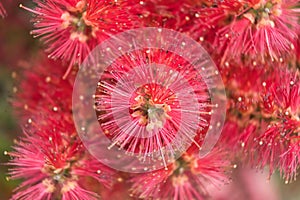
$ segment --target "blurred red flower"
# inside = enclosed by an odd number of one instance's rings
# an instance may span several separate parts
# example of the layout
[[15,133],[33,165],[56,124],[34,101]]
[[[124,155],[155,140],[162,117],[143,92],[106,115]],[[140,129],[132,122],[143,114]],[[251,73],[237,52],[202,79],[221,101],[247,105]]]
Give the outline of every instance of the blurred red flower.
[[135,27],[137,22],[136,16],[129,12],[129,7],[127,1],[118,1],[76,0],[51,0],[41,1],[38,0],[34,1],[37,5],[33,10],[22,5],[19,6],[31,12],[35,15],[32,19],[34,25],[34,29],[31,33],[36,37],[40,37],[46,46],[46,50],[49,54],[49,57],[53,59],[60,59],[69,64],[69,66],[63,77],[66,78],[74,65],[79,64],[83,61],[91,50],[98,44],[109,37],[113,34]]

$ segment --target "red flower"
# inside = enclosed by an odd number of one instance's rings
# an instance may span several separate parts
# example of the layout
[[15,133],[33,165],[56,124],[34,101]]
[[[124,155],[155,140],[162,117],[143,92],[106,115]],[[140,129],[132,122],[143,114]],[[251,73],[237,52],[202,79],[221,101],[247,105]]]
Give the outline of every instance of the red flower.
[[284,117],[292,115],[296,120],[297,115],[300,111],[299,104],[300,104],[299,91],[299,75],[298,71],[295,73],[290,72],[287,70],[278,69],[273,71],[272,76],[263,83],[262,94],[262,106],[263,110],[266,114]]
[[226,147],[230,149],[230,150],[234,150],[236,148],[236,144],[238,140],[237,138],[239,137],[240,132],[240,128],[236,120],[227,120],[224,125],[219,143],[222,147]]
[[298,36],[299,26],[298,21],[299,11],[296,7],[297,3],[292,1],[282,0],[284,1],[268,1],[262,0],[257,3],[244,1],[244,6],[245,8],[233,15],[233,21],[219,30],[215,41],[214,46],[221,45],[220,52],[223,52],[223,63],[230,58],[236,58],[240,59],[241,55],[249,56],[254,59],[257,55],[261,55],[260,60],[264,61],[266,57],[272,60],[279,60],[287,56],[287,54],[295,54],[294,49]]
[[31,33],[36,37],[41,37],[41,39],[47,46],[46,51],[49,52],[49,57],[55,59],[61,59],[69,64],[69,67],[64,76],[65,79],[74,64],[80,64],[92,49],[99,43],[106,39],[113,34],[130,28],[134,28],[136,21],[133,14],[129,13],[127,3],[123,1],[117,1],[77,0],[54,0],[38,1],[36,0],[37,7],[34,9],[27,8],[22,5],[19,6],[37,15],[33,19],[35,29]]
[[[75,77],[75,73],[70,73],[68,80],[63,80],[62,77],[64,73],[61,62],[48,60],[43,53],[38,53],[38,60],[32,60],[30,64],[28,63],[23,63],[22,69],[23,67],[22,77],[20,80],[16,80],[21,83],[15,88],[15,95],[12,103],[16,111],[18,116],[20,116],[21,121],[26,122],[30,119],[32,115],[36,116],[42,113],[51,113],[51,115],[56,115],[58,120],[61,118],[69,118],[71,121],[72,101],[72,97],[73,85]],[[15,74],[14,76],[18,77],[19,74]]]
[[204,129],[209,126],[209,119],[211,107],[207,90],[207,87],[201,77],[198,76],[198,71],[183,58],[171,52],[167,52],[160,50],[155,50],[145,49],[141,51],[136,51],[118,58],[105,72],[100,79],[95,97],[98,114],[98,119],[101,127],[106,136],[112,140],[111,148],[115,145],[131,154],[136,152],[143,159],[150,157],[160,157],[166,168],[167,162],[169,153],[174,152],[186,147],[187,144],[194,143],[200,148],[200,144],[195,141],[195,137],[206,135]]
[[227,122],[223,130],[221,144],[234,152],[233,158],[237,157],[245,163],[248,161],[253,165],[260,167],[270,166],[270,176],[277,168],[288,182],[295,179],[297,169],[299,165],[299,155],[298,151],[299,145],[299,130],[300,122],[299,118],[300,108],[300,88],[298,72],[294,73],[281,69],[282,66],[277,66],[279,69],[273,69],[269,67],[262,68],[258,66],[252,67],[237,67],[226,62],[224,67],[221,71],[227,87],[229,100]]
[[253,153],[257,156],[257,161],[261,167],[268,165],[270,166],[270,174],[272,174],[274,170],[279,169],[287,182],[291,181],[296,178],[296,172],[299,165],[300,154],[298,150],[300,143],[299,133],[300,121],[299,117],[300,109],[300,85],[298,73],[294,73],[283,70],[275,70],[273,73],[273,77],[263,83],[264,87],[262,95],[262,99],[261,108],[264,114],[264,120],[270,124],[264,131],[261,127],[261,134],[254,139],[255,142],[251,148]]
[[[97,192],[101,189],[101,185],[108,187],[112,185],[112,181],[114,177],[114,172],[100,163],[94,158],[88,154],[77,133],[72,119],[71,104],[73,81],[72,79],[64,80],[62,78],[63,71],[59,63],[47,60],[42,56],[41,60],[33,65],[35,69],[24,73],[24,78],[21,83],[13,103],[21,117],[22,121],[26,120],[24,135],[15,146],[13,152],[7,153],[13,158],[8,165],[11,165],[10,174],[12,179],[24,179],[24,181],[17,189],[13,199],[52,199],[56,196],[66,200],[73,199],[98,199],[98,195],[91,186],[91,181],[95,181],[94,185],[98,187]],[[54,73],[48,74],[55,69]]]
[[10,173],[11,179],[24,179],[24,181],[16,190],[16,194],[11,198],[16,199],[44,199],[51,199],[57,197],[68,200],[73,199],[98,199],[98,194],[94,192],[89,188],[89,184],[84,184],[87,179],[91,178],[99,184],[99,190],[102,184],[107,187],[111,186],[114,173],[96,160],[87,153],[81,142],[76,134],[74,126],[69,121],[63,120],[58,120],[50,114],[44,113],[41,116],[35,117],[27,124],[27,128],[24,131],[25,136],[14,146],[14,151],[8,153],[12,158],[8,165],[12,166]]
[[223,129],[222,134],[221,140],[220,140],[219,144],[228,149],[231,153],[231,157],[234,158],[238,158],[244,161],[248,159],[249,158],[243,158],[244,149],[248,150],[248,146],[252,144],[251,142],[256,133],[256,124],[253,122],[244,123],[242,127],[241,124],[238,124],[239,121],[236,119],[231,119],[226,122]]
[[211,51],[211,55],[215,52],[215,48],[212,44],[214,40],[215,36],[215,32],[217,31],[220,26],[223,26],[224,22],[229,20],[232,14],[236,12],[242,8],[242,2],[234,0],[230,0],[228,1],[200,1],[203,3],[199,5],[196,4],[200,2],[192,2],[190,6],[188,7],[189,19],[186,23],[181,25],[178,30],[183,32],[187,34],[197,41],[198,41],[208,49]]
[[139,198],[168,199],[206,199],[209,195],[209,190],[213,187],[217,187],[223,184],[227,180],[226,175],[226,169],[229,165],[224,156],[225,154],[218,151],[214,151],[202,158],[198,158],[194,155],[185,154],[171,165],[168,170],[159,170],[154,172],[137,175],[131,179],[132,184],[132,193]]

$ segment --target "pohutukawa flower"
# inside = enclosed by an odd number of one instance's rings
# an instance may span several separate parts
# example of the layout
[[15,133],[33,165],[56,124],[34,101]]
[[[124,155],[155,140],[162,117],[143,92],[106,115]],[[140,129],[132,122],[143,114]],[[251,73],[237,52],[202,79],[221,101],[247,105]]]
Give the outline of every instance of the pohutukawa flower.
[[264,61],[266,57],[272,60],[279,60],[285,57],[289,54],[294,54],[294,48],[298,37],[299,25],[298,21],[299,13],[299,9],[296,7],[298,2],[284,0],[280,1],[263,0],[255,2],[247,1],[244,2],[244,8],[232,15],[233,20],[227,25],[219,30],[214,45],[218,45],[221,46],[219,51],[223,53],[223,63],[230,58],[240,58],[241,55],[249,55],[253,58],[260,54],[261,56],[260,60]]
[[224,153],[214,151],[202,158],[197,158],[197,156],[193,154],[185,154],[171,165],[168,170],[160,170],[148,173],[137,175],[131,179],[132,184],[132,195],[141,198],[166,199],[207,199],[209,196],[209,191],[213,188],[220,186],[228,181],[226,172],[230,167],[230,163],[224,158]]
[[[223,131],[221,143],[236,153],[233,157],[237,157],[245,163],[250,163],[259,167],[269,166],[271,175],[275,170],[279,169],[287,182],[296,178],[296,171],[299,165],[299,156],[297,151],[299,144],[298,139],[299,127],[300,123],[299,118],[300,109],[299,90],[299,75],[282,69],[282,66],[276,66],[280,69],[273,69],[267,66],[261,67],[255,63],[255,67],[249,66],[238,67],[232,63],[225,62],[225,67],[220,69],[227,88],[229,101],[228,108],[228,120]],[[243,76],[243,74],[248,74],[248,76]]]
[[[209,124],[212,105],[211,105],[207,86],[203,80],[198,74],[199,72],[183,58],[173,53],[160,50],[148,49],[144,49],[120,56],[112,65],[110,65],[100,79],[95,96],[96,108],[99,122],[103,131],[112,142],[110,148],[116,145],[120,148],[125,150],[130,154],[137,154],[142,160],[146,160],[149,156],[156,160],[157,155],[161,159],[166,167],[167,160],[172,160],[172,154],[186,148],[194,142],[200,149],[201,142],[195,140],[196,136],[203,138],[206,134],[205,129]],[[129,80],[128,77],[133,77],[134,80]]]
[[68,1],[52,0],[40,1],[36,0],[37,7],[33,9],[28,8],[22,5],[19,6],[35,14],[33,20],[35,29],[31,33],[36,37],[40,37],[47,47],[46,50],[49,54],[49,57],[55,59],[60,59],[68,63],[69,66],[64,76],[65,79],[75,64],[80,64],[90,51],[92,49],[99,43],[106,39],[113,34],[127,29],[134,28],[136,21],[134,17],[128,10],[127,2],[123,1],[72,0]]

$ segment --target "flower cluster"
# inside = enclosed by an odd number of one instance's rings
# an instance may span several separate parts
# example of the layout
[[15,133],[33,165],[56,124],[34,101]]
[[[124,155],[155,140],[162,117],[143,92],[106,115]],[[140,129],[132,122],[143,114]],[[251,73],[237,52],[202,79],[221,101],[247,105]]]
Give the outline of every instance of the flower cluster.
[[225,153],[214,151],[204,157],[200,158],[195,154],[191,153],[186,153],[170,166],[169,165],[168,170],[160,170],[135,176],[130,179],[133,184],[131,190],[133,195],[138,195],[138,197],[144,199],[148,198],[159,199],[168,199],[171,197],[175,199],[205,199],[209,197],[209,192],[212,188],[219,187],[223,184],[228,181],[226,171],[230,165],[226,159]]
[[[23,138],[16,142],[13,152],[6,152],[12,159],[8,164],[16,167],[10,170],[10,179],[26,179],[16,190],[16,194],[11,199],[51,199],[56,198],[67,199],[99,199],[98,191],[100,191],[102,186],[108,187],[112,185],[114,173],[109,169],[97,161],[86,152],[76,134],[72,128],[72,124],[66,121],[58,121],[47,116],[45,119],[38,117],[28,122],[28,128],[25,128]],[[89,188],[90,183],[98,184],[97,188]],[[37,127],[37,122],[48,124],[45,126],[39,125]]]
[[[251,83],[251,78],[244,79],[250,84],[252,89],[247,89],[248,94],[244,93],[241,86],[235,82],[234,85],[239,87],[238,92],[232,90],[230,95],[231,101],[229,104],[229,115],[227,124],[225,125],[223,138],[225,143],[233,150],[240,149],[244,153],[252,164],[261,167],[269,166],[270,171],[270,175],[278,168],[285,179],[287,183],[296,179],[297,170],[299,165],[299,141],[299,111],[300,107],[299,96],[299,76],[298,72],[292,72],[280,67],[277,69],[263,69],[263,73],[259,70],[261,74],[259,79]],[[257,73],[257,67],[254,71],[248,73],[254,75]],[[236,97],[237,92],[239,95]]]
[[[143,199],[209,199],[212,189],[228,182],[233,167],[249,165],[259,168],[269,167],[269,177],[278,170],[287,183],[295,180],[300,166],[300,50],[299,1],[287,0],[225,0],[221,1],[207,0],[146,0],[33,0],[35,7],[31,9],[21,4],[20,7],[32,13],[33,29],[31,35],[39,38],[45,46],[47,56],[38,51],[37,58],[22,63],[22,79],[17,72],[12,73],[18,84],[14,89],[12,104],[23,128],[23,134],[15,143],[12,150],[3,152],[11,157],[9,164],[9,179],[23,179],[11,199],[61,199],[65,200],[80,199],[138,198]],[[110,168],[99,161],[84,145],[74,123],[72,105],[73,86],[80,66],[93,49],[118,33],[139,27],[161,27],[159,32],[153,34],[161,34],[161,28],[173,29],[191,37],[208,51],[217,66],[217,71],[206,71],[205,63],[198,69],[183,56],[163,48],[159,49],[143,47],[123,54],[115,59],[97,79],[98,83],[93,94],[93,104],[99,130],[92,131],[104,133],[98,143],[108,139],[111,143],[105,150],[125,151],[126,156],[136,156],[145,162],[159,161],[162,166],[151,171],[147,167],[142,174],[125,173]],[[221,124],[211,124],[214,106],[210,94],[210,82],[203,79],[211,73],[223,78],[227,96],[226,119],[220,140],[212,151],[203,156],[201,152],[208,130]],[[136,162],[124,161],[120,154],[114,162],[134,166]],[[123,44],[132,41],[120,41],[116,46],[121,53]],[[194,49],[182,42],[181,46],[193,53]],[[0,16],[4,17],[6,13],[0,2]],[[177,160],[172,155],[184,149]],[[80,96],[82,105],[86,103],[84,97]],[[218,93],[220,88],[214,88],[214,92]]]
[[48,57],[54,59],[60,59],[69,64],[69,66],[63,77],[65,78],[76,64],[81,64],[88,54],[95,46],[115,33],[136,27],[135,22],[135,18],[130,12],[126,1],[118,1],[76,0],[63,0],[65,1],[56,0],[38,1],[33,1],[37,4],[36,8],[32,9],[26,7],[20,4],[20,7],[31,12],[35,15],[32,20],[34,23],[34,30],[30,33],[35,37],[40,37],[43,42],[46,46],[46,50],[49,54]]
[[[4,152],[13,159],[7,164],[15,167],[9,171],[10,176],[9,179],[26,179],[16,190],[16,194],[11,199],[51,199],[56,198],[67,199],[98,199],[100,189],[111,187],[114,181],[115,172],[102,164],[90,155],[86,150],[76,132],[72,119],[70,104],[71,104],[72,82],[71,78],[68,80],[61,79],[64,70],[57,70],[52,75],[47,72],[60,64],[48,60],[41,53],[42,60],[34,64],[36,72],[27,71],[24,73],[25,77],[16,91],[15,99],[13,103],[17,110],[24,127],[23,132],[24,136],[17,141],[12,152]],[[96,184],[96,187],[91,187],[90,183]]]

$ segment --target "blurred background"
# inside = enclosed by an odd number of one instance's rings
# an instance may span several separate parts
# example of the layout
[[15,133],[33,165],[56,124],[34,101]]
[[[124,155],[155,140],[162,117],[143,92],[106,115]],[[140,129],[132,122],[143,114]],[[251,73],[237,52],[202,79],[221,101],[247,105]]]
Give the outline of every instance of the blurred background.
[[[7,11],[8,16],[4,19],[0,18],[0,153],[0,200],[5,200],[9,199],[14,189],[20,183],[17,181],[11,181],[7,176],[8,168],[5,164],[10,158],[5,155],[5,151],[11,151],[14,139],[18,138],[21,133],[21,128],[10,104],[10,100],[13,96],[13,93],[17,91],[18,77],[22,76],[20,65],[25,61],[29,61],[31,57],[35,56],[38,49],[42,48],[38,40],[34,40],[29,33],[32,27],[30,20],[30,13],[19,8],[19,1],[10,0],[6,0],[3,4]],[[233,176],[232,183],[220,189],[220,191],[214,193],[213,199],[218,200],[282,200],[300,200],[300,180],[294,182],[289,184],[284,184],[284,180],[280,179],[278,174],[274,175],[270,181],[266,180],[268,175],[262,172],[249,169],[243,169],[237,166]],[[34,5],[29,1],[23,1],[22,3],[29,7]]]

